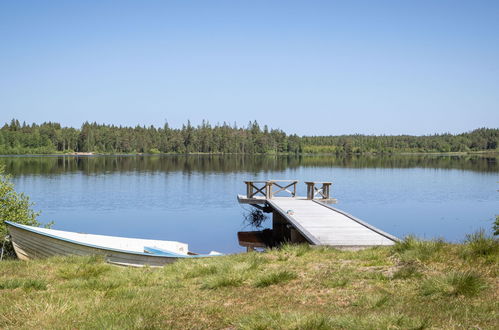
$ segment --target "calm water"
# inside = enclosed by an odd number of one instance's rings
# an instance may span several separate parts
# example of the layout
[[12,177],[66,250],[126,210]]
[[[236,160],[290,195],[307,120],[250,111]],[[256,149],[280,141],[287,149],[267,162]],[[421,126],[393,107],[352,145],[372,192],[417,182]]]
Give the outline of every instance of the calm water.
[[[0,164],[4,164],[8,173],[13,175],[17,190],[27,193],[36,204],[35,209],[42,211],[41,222],[55,221],[54,229],[122,236],[182,241],[190,244],[191,250],[198,252],[213,250],[229,253],[243,251],[237,241],[237,231],[252,229],[243,222],[243,214],[248,207],[237,204],[236,195],[245,192],[244,179],[296,179],[302,181],[334,181],[332,195],[339,200],[338,207],[398,237],[413,234],[426,238],[441,237],[451,241],[460,241],[469,233],[481,228],[490,230],[495,214],[499,214],[499,166],[497,157],[404,156],[382,157],[342,157],[320,156],[288,157],[255,156],[251,157],[235,156],[96,156],[92,157],[0,157]],[[305,195],[305,185],[300,182],[299,193]]]

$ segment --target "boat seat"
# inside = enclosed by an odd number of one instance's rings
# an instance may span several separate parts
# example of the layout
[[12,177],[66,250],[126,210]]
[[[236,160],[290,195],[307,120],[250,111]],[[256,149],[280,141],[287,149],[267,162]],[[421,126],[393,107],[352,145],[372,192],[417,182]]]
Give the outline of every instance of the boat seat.
[[196,258],[203,257],[216,256],[220,256],[224,254],[215,251],[211,251],[209,254],[205,254],[187,255],[175,253],[170,251],[155,247],[144,246],[144,252],[147,253],[160,256],[167,256],[179,258]]

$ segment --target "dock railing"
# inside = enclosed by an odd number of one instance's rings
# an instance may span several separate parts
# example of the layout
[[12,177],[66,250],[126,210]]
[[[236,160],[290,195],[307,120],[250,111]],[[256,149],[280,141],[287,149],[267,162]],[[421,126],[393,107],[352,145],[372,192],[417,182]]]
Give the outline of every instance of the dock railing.
[[330,199],[330,188],[332,184],[332,182],[321,182],[314,181],[310,182],[304,182],[307,186],[307,199],[311,200],[316,198],[317,196],[324,200],[329,199]]
[[298,182],[297,180],[267,180],[265,181],[245,181],[247,188],[247,198],[253,198],[257,197],[262,196],[267,199],[272,199],[275,194],[282,192],[286,192],[292,196],[290,197],[296,197],[296,186]]

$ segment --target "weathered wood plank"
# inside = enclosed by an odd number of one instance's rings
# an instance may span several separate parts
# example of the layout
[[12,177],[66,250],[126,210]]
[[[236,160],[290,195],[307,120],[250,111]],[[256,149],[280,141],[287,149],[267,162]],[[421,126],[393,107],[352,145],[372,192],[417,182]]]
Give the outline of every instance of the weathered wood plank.
[[278,212],[290,223],[311,243],[315,245],[350,246],[367,246],[392,245],[398,239],[342,211],[316,201],[299,198],[274,197],[273,199],[266,201],[272,208]]

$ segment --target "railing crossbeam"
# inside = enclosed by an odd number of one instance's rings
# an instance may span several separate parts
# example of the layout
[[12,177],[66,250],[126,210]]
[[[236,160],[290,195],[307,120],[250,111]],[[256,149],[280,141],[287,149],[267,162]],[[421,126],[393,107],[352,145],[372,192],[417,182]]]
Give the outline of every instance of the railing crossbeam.
[[[247,198],[263,197],[266,199],[272,199],[277,193],[284,192],[288,194],[292,197],[296,197],[297,184],[298,180],[268,180],[266,181],[245,181],[247,188]],[[305,182],[307,186],[307,199],[315,199],[316,197],[325,200],[330,199],[330,188],[333,182]],[[264,184],[261,186],[258,184]]]
[[[307,199],[315,199],[316,195],[322,197],[322,199],[330,199],[330,187],[332,184],[332,182],[305,182],[307,186]],[[316,187],[316,185],[321,185],[320,187]]]
[[[257,197],[261,195],[267,199],[271,199],[276,194],[280,192],[285,192],[289,193],[292,197],[296,197],[296,190],[297,180],[268,180],[266,181],[245,181],[247,188],[247,198],[252,198]],[[256,184],[262,184],[264,185],[260,187]],[[288,184],[284,183],[277,183],[280,182],[289,182]],[[273,186],[276,186],[276,190],[273,190]]]

